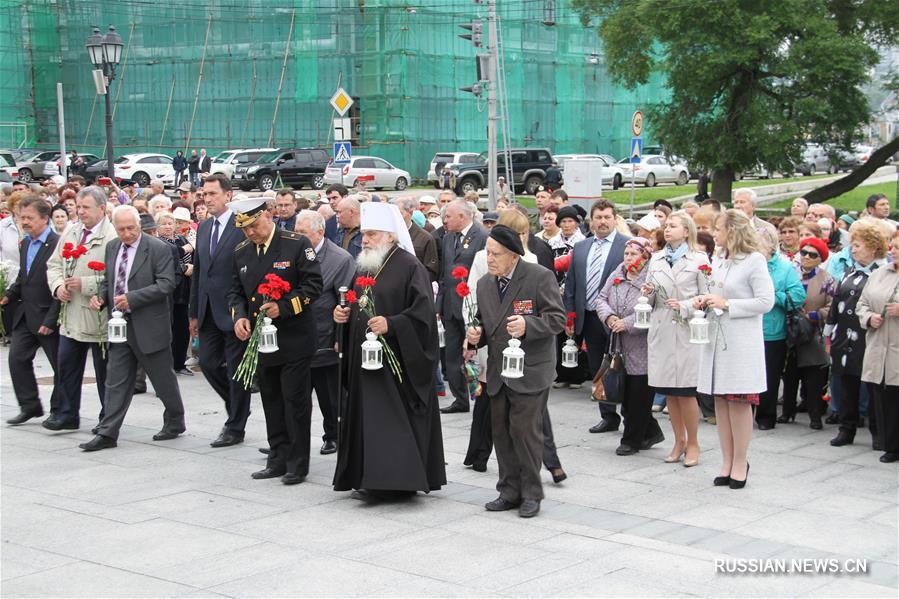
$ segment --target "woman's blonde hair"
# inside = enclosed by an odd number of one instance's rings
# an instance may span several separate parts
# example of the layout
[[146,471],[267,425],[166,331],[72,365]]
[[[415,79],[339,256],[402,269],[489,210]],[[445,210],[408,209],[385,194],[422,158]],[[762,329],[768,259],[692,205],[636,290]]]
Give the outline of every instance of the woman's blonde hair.
[[672,220],[678,220],[687,232],[687,237],[686,241],[688,248],[692,251],[697,251],[697,233],[695,224],[692,218],[685,212],[681,211],[678,211],[671,214],[666,222],[666,224]]
[[741,210],[729,209],[722,212],[718,219],[717,223],[723,223],[728,232],[725,244],[725,256],[731,258],[741,254],[750,254],[756,251],[767,258],[768,252],[762,247],[764,246],[750,219]]
[[862,219],[852,224],[849,230],[851,241],[859,241],[870,248],[874,253],[876,259],[881,259],[885,257],[888,250],[889,242],[889,238],[893,236],[887,234],[891,232],[889,225],[881,226],[880,222],[874,222],[870,219]]
[[702,207],[693,215],[694,227],[700,225],[711,227],[713,228],[719,213],[710,208],[706,207]]
[[497,225],[506,225],[520,235],[528,231],[529,231],[529,223],[527,217],[517,210],[513,209],[507,209],[499,211],[499,217],[497,221]]

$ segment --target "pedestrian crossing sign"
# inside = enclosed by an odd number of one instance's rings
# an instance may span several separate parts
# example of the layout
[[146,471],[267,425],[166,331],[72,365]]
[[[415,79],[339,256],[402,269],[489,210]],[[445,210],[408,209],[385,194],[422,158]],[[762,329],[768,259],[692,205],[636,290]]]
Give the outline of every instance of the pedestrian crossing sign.
[[336,142],[333,147],[334,163],[339,164],[346,164],[351,161],[352,151],[350,142]]
[[631,163],[640,163],[641,159],[642,151],[642,137],[632,137],[631,143],[630,160]]

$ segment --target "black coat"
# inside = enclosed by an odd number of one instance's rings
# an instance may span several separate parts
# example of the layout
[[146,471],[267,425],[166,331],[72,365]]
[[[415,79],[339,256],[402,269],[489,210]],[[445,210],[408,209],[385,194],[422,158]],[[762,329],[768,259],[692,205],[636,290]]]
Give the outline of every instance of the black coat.
[[59,236],[51,230],[45,242],[34,258],[30,272],[26,273],[27,249],[31,239],[27,238],[20,243],[20,269],[16,280],[8,289],[6,295],[9,299],[8,307],[12,310],[12,325],[14,329],[24,317],[28,330],[33,334],[37,334],[41,325],[56,330],[60,306],[59,301],[53,297],[48,287],[47,270],[47,262],[55,250]]
[[856,306],[869,276],[868,273],[853,270],[847,272],[839,284],[826,322],[834,327],[831,346],[832,373],[840,375],[861,376],[866,344],[866,332],[861,326],[856,311]]
[[186,169],[188,165],[186,158],[182,155],[176,155],[173,159],[172,166],[175,171],[182,171]]
[[538,264],[554,272],[555,265],[554,258],[555,258],[553,250],[546,241],[542,240],[531,233],[528,237],[527,249],[537,257]]
[[457,295],[454,290],[459,281],[453,278],[452,272],[455,267],[462,266],[470,270],[475,254],[480,250],[484,249],[488,235],[486,230],[477,223],[473,223],[465,237],[461,239],[459,245],[455,247],[456,234],[447,232],[443,237],[442,244],[442,258],[440,276],[440,288],[437,299],[437,311],[446,319],[453,317],[460,321],[464,320],[462,313],[462,298]]
[[188,160],[188,171],[191,173],[196,173],[200,172],[199,169],[199,156],[191,156]]

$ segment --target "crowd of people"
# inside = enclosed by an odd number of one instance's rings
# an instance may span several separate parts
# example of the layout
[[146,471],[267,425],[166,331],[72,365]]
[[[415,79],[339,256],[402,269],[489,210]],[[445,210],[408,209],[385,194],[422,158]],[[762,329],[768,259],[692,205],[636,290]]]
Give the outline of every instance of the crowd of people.
[[[885,196],[871,196],[863,215],[838,217],[831,205],[794,200],[788,217],[759,218],[754,191],[739,188],[729,209],[711,199],[674,206],[663,200],[637,221],[624,219],[611,201],[600,199],[587,210],[570,202],[564,190],[538,188],[532,212],[505,195],[493,213],[479,211],[477,193],[458,199],[450,188],[431,196],[394,198],[336,185],[304,197],[287,188],[251,197],[234,193],[226,176],[181,181],[171,198],[157,181],[145,190],[129,182],[88,187],[80,176],[1,187],[0,284],[11,380],[21,411],[7,423],[18,426],[45,414],[32,364],[40,348],[55,372],[45,428],[51,431],[80,429],[82,379],[90,353],[100,400],[92,439],[80,446],[86,452],[115,447],[133,395],[147,391],[146,378],[164,406],[163,425],[153,440],[175,439],[188,427],[178,378],[195,376],[195,365],[224,404],[225,419],[213,448],[243,443],[254,390],[260,391],[268,441],[266,467],[252,476],[299,484],[308,473],[313,389],[323,418],[321,454],[338,454],[333,487],[368,501],[438,489],[446,483],[440,415],[474,412],[465,464],[482,473],[494,449],[499,467],[498,498],[485,506],[490,511],[517,509],[523,518],[537,515],[544,494],[539,472],[544,465],[558,484],[567,478],[555,446],[548,404],[551,388],[581,389],[598,401],[599,420],[588,431],[605,435],[624,427],[616,455],[630,456],[666,441],[655,413],[668,413],[673,441],[664,461],[690,467],[700,463],[700,421],[716,424],[723,458],[714,485],[740,489],[747,483],[752,432],[791,423],[804,411],[813,430],[838,425],[831,446],[851,445],[866,421],[881,462],[899,461],[899,235]],[[269,320],[277,329],[277,347],[255,352]],[[109,338],[109,319],[123,319],[121,338]]]

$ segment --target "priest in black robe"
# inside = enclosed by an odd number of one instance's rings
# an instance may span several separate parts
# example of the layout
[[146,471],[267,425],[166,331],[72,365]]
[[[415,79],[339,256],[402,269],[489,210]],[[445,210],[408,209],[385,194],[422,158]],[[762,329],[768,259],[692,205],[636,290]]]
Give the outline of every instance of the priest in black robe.
[[[376,315],[371,317],[360,307],[358,299],[345,308],[335,307],[334,321],[342,326],[342,381],[347,393],[340,409],[340,432],[334,487],[336,491],[354,490],[353,497],[359,499],[393,497],[440,489],[446,482],[442,436],[434,376],[438,358],[438,338],[432,290],[427,271],[417,259],[404,222],[396,206],[382,203],[364,203],[361,208],[362,250],[357,259],[357,275],[375,278],[372,290]],[[400,370],[398,375],[390,369],[386,350],[382,356],[383,367],[376,370],[363,370],[361,346],[368,331],[381,335],[398,359]],[[353,291],[357,299],[363,297],[363,289],[355,284]]]

